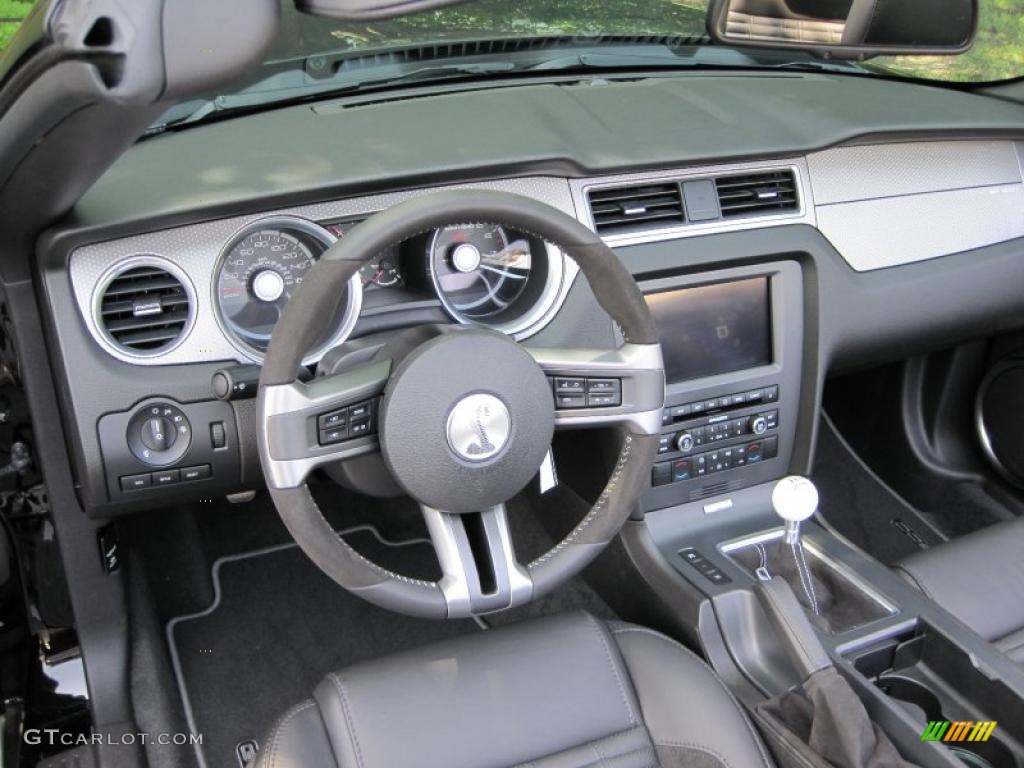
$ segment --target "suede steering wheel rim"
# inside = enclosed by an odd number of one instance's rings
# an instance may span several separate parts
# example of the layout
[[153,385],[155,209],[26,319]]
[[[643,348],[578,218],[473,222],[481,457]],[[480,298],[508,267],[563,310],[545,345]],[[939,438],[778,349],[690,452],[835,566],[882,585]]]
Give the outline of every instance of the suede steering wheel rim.
[[[432,618],[457,618],[507,609],[540,597],[576,574],[616,536],[644,491],[656,451],[664,398],[664,372],[655,324],[633,277],[597,235],[563,211],[515,194],[480,190],[451,190],[419,196],[370,217],[325,252],[285,308],[272,334],[259,383],[259,454],[273,502],[292,536],[313,562],[342,587],[376,605],[409,615]],[[302,384],[296,377],[304,354],[313,346],[353,274],[387,247],[447,224],[483,221],[525,232],[556,246],[577,263],[600,305],[620,327],[625,342],[616,350],[534,348],[493,331],[463,326],[426,341],[399,360],[376,359],[357,368]],[[444,576],[437,583],[409,578],[371,563],[337,535],[323,516],[305,481],[310,471],[323,464],[362,455],[378,449],[398,483],[420,504]],[[615,427],[621,439],[621,450],[603,492],[580,523],[548,552],[525,566],[516,561],[503,504],[535,476],[556,428]],[[379,396],[379,437],[367,437],[321,447],[317,440],[317,415]],[[618,379],[621,397],[620,405],[556,410],[548,376]],[[468,454],[456,440],[468,429],[471,434]]]

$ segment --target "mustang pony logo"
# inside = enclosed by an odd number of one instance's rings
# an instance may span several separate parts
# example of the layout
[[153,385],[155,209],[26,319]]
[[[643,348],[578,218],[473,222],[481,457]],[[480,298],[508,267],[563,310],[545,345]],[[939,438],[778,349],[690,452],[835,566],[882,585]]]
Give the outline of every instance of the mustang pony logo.
[[921,737],[921,741],[935,741],[954,742],[971,741],[980,742],[988,740],[997,724],[997,721],[930,721]]
[[480,403],[476,409],[476,420],[475,418],[476,431],[480,442],[472,443],[467,447],[467,453],[473,455],[488,454],[495,450],[495,446],[490,441],[485,427],[483,422],[490,416],[491,412],[490,407],[485,403]]

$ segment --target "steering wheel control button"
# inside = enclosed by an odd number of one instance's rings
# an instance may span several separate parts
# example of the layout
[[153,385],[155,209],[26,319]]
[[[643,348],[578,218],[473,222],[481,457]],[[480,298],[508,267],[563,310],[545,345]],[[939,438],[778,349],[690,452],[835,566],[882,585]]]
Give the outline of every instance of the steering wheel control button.
[[587,390],[585,378],[576,378],[554,377],[554,390],[556,394],[584,394]]
[[566,409],[585,408],[587,403],[586,396],[582,394],[555,394],[555,404],[558,409]]
[[508,441],[512,427],[511,418],[508,409],[500,399],[490,394],[479,393],[469,395],[459,400],[449,414],[447,421],[446,430],[449,445],[456,454],[467,461],[474,462],[484,461],[500,453]]
[[323,446],[336,444],[347,440],[365,436],[374,433],[375,429],[373,420],[374,410],[374,400],[368,400],[344,408],[336,409],[318,416],[317,421],[319,444]]
[[126,438],[130,451],[139,461],[152,466],[166,466],[179,461],[186,453],[191,443],[191,426],[185,414],[176,406],[169,403],[153,403],[137,411],[129,420]]
[[122,491],[142,490],[151,487],[151,475],[148,473],[124,476],[119,479],[120,486]]
[[617,407],[622,404],[621,379],[604,378],[559,377],[552,377],[555,406],[561,410],[567,409]]
[[587,392],[587,407],[615,407],[621,405],[621,379],[604,378],[600,379],[588,378],[586,382]]
[[343,408],[318,416],[318,428],[322,430],[325,429],[331,429],[347,425],[349,412],[347,408]]

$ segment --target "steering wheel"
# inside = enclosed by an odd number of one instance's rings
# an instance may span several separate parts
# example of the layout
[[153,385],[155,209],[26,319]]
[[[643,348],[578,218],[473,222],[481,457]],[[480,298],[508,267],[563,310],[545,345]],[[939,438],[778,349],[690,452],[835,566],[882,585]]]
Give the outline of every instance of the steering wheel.
[[[458,190],[426,194],[371,216],[325,252],[285,308],[272,334],[259,383],[259,454],[272,499],[289,532],[314,563],[345,589],[381,607],[423,618],[459,618],[511,608],[540,597],[576,574],[612,540],[625,522],[644,489],[656,451],[664,398],[664,370],[655,325],[638,286],[610,248],[576,219],[543,203],[513,194],[478,190]],[[400,345],[355,368],[303,383],[296,378],[304,355],[315,345],[353,274],[390,246],[451,223],[488,222],[523,231],[556,245],[577,262],[599,303],[620,327],[625,342],[616,350],[552,349],[519,344],[503,333],[460,325],[416,344]],[[420,505],[443,575],[437,582],[407,578],[371,562],[348,545],[325,520],[305,481],[316,466],[357,457],[378,449],[399,486]],[[528,565],[517,562],[504,504],[535,477],[549,450],[554,428],[617,427],[622,446],[609,480],[593,507],[563,541]],[[318,418],[344,407],[368,403],[377,410],[377,433],[321,446]],[[576,399],[576,408],[555,408],[552,377],[611,380],[611,405]]]

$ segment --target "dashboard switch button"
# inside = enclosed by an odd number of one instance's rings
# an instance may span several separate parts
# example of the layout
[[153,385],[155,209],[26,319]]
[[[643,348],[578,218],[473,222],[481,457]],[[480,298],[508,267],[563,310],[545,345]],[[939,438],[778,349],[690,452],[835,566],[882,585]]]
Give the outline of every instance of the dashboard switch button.
[[153,487],[162,486],[177,483],[180,479],[180,472],[176,469],[171,470],[165,470],[151,473]]
[[207,464],[183,468],[180,471],[180,476],[182,481],[192,481],[206,479],[211,476],[211,467]]
[[210,428],[211,444],[214,449],[224,449],[227,445],[227,436],[225,426],[223,422],[218,421],[210,424]]
[[120,477],[120,486],[123,491],[139,490],[151,487],[151,477],[149,473],[139,474]]

